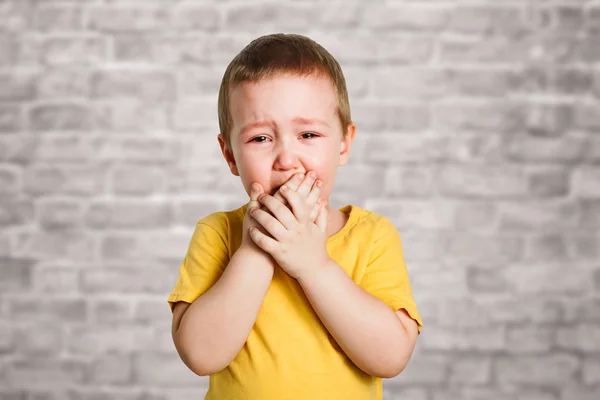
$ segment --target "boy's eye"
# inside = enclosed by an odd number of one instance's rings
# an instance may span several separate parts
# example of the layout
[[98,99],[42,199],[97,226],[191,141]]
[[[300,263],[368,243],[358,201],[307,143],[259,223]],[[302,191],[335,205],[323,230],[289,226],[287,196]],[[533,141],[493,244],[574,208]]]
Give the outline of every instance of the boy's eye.
[[[265,136],[260,136],[255,138],[254,138],[250,141],[253,142],[257,142],[262,143],[266,141],[267,137]],[[262,140],[263,139],[265,140]]]
[[308,132],[301,135],[304,137],[307,135],[312,135],[306,139],[309,139],[313,137],[317,137],[317,135],[311,132]]

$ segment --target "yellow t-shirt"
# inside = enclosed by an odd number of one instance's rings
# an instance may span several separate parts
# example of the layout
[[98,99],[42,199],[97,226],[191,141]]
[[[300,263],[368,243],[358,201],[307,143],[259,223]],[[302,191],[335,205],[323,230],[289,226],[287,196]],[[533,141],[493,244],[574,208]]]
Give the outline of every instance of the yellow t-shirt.
[[[254,325],[242,349],[228,367],[210,376],[209,389],[205,400],[261,400],[265,399],[292,400],[320,399],[337,400],[382,400],[382,379],[363,373],[343,352],[318,317],[297,281],[277,267]],[[348,205],[339,209],[350,216],[343,228],[327,239],[328,255],[342,267],[355,283],[390,306],[393,311],[403,308],[417,321],[420,334],[422,321],[415,304],[403,255],[400,237],[394,225],[385,217],[352,205]],[[177,300],[191,303],[210,288],[219,278],[242,240],[242,224],[248,203],[233,211],[213,213],[199,221],[192,236],[187,254],[180,268],[180,275],[168,300],[171,309]]]

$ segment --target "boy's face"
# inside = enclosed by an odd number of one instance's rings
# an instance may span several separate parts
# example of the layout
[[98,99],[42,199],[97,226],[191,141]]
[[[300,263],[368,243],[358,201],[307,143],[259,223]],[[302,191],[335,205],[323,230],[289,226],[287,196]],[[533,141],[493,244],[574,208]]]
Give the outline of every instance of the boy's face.
[[337,167],[347,163],[351,144],[355,134],[355,126],[352,122],[347,128],[347,136],[343,136],[336,110],[337,99],[333,86],[327,78],[314,75],[303,77],[292,75],[281,75],[255,83],[245,82],[231,91],[230,106],[233,122],[232,130],[230,134],[231,148],[227,148],[221,133],[218,138],[224,156],[233,174],[240,177],[247,193],[250,193],[250,185],[254,182],[260,183],[266,193],[273,195],[294,173],[315,171],[323,182],[320,197],[327,200],[334,184]]

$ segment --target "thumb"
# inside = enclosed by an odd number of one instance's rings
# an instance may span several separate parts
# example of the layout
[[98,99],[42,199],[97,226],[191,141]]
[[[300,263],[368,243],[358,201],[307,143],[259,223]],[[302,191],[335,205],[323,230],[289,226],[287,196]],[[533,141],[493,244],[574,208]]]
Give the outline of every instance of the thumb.
[[327,202],[324,202],[321,206],[319,213],[317,216],[315,224],[320,228],[322,232],[326,232],[327,224],[327,212],[328,214],[327,207]]
[[261,185],[257,183],[253,183],[251,186],[250,195],[249,209],[254,207],[258,208],[260,207],[260,203],[258,201],[258,197],[262,192],[262,187]]

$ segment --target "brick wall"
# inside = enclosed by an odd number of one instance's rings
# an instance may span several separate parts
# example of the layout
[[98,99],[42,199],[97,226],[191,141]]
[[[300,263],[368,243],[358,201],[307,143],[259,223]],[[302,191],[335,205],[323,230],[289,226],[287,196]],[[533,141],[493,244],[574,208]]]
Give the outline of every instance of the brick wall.
[[384,381],[384,399],[437,400],[454,399],[583,400],[600,398],[600,18],[600,2],[579,0],[435,1],[228,1],[0,0],[0,399],[201,399],[209,381],[188,371],[174,350],[170,334],[171,314],[166,303],[196,221],[210,212],[237,207],[246,199],[238,179],[228,172],[217,143],[216,93],[224,70],[231,58],[255,37],[272,32],[299,32],[321,42],[342,64],[348,81],[352,111],[358,130],[350,164],[340,169],[333,204],[353,203],[388,216],[401,232],[415,297],[426,324],[408,368],[396,378]]

